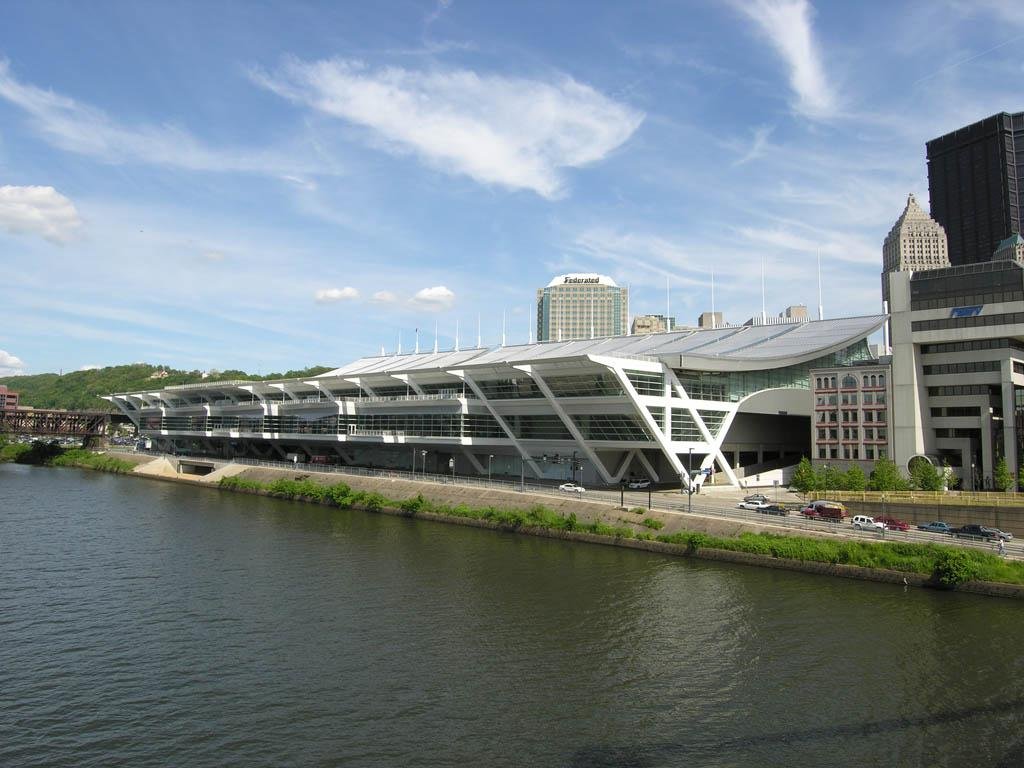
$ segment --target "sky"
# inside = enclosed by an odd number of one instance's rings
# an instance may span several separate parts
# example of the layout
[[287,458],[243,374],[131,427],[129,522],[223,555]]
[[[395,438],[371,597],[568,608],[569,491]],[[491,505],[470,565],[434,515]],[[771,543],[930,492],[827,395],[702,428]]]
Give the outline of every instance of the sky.
[[504,315],[508,344],[527,341],[536,289],[563,272],[600,272],[629,287],[631,314],[671,312],[687,325],[711,307],[713,276],[715,308],[736,324],[760,312],[762,267],[769,315],[800,302],[817,312],[816,256],[821,258],[825,317],[879,313],[881,243],[912,193],[928,207],[925,141],[997,112],[1024,110],[1024,3],[996,0],[850,3],[797,0],[682,0],[491,3],[445,0],[358,2],[34,2],[4,3],[0,46],[0,375],[72,370],[142,361],[188,369],[237,369],[267,373],[412,348],[418,328],[421,347],[461,345],[500,343]]

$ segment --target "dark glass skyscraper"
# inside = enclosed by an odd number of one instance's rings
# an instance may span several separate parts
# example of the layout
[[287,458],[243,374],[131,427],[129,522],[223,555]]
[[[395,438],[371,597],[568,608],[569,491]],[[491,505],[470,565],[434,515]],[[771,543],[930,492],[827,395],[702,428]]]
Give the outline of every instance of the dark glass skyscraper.
[[944,227],[947,235],[949,260],[954,265],[989,261],[1000,241],[1021,230],[1024,189],[1024,112],[1012,114],[1003,112],[930,141],[926,142],[931,216]]

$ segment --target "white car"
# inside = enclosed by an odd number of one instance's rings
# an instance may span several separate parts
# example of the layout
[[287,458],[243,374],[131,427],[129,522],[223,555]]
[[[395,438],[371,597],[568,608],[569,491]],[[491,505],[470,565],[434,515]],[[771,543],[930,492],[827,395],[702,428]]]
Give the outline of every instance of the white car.
[[627,487],[630,489],[646,489],[650,487],[652,483],[650,479],[637,479],[629,482]]
[[580,494],[584,493],[586,489],[579,485],[569,482],[570,483],[565,483],[559,486],[559,490],[565,492],[576,493]]
[[743,501],[738,503],[737,507],[743,509],[759,511],[771,506],[768,502],[756,500],[754,501]]
[[875,521],[873,517],[862,515],[855,515],[852,520],[852,526],[856,529],[861,530],[884,531],[886,527],[884,523]]

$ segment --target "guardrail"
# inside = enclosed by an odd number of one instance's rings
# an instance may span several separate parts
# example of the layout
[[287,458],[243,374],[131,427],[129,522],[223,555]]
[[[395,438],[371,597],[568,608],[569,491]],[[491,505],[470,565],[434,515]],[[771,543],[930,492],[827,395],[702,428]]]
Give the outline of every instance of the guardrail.
[[873,503],[910,503],[936,505],[982,506],[999,506],[1024,507],[1024,493],[991,491],[987,492],[935,491],[842,491],[830,489],[814,495],[839,501],[857,501]]

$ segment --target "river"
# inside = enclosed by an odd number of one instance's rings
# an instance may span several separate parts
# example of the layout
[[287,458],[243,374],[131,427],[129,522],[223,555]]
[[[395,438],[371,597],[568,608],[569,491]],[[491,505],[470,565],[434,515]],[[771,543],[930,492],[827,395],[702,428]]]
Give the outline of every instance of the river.
[[1018,602],[865,583],[506,534],[76,470],[0,465],[0,766],[631,766],[1009,766],[1024,763],[1024,609]]

